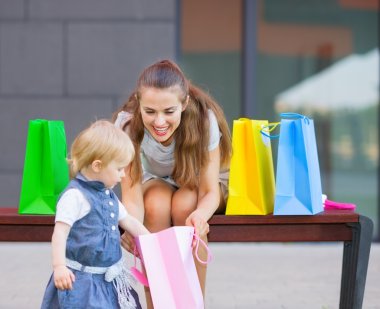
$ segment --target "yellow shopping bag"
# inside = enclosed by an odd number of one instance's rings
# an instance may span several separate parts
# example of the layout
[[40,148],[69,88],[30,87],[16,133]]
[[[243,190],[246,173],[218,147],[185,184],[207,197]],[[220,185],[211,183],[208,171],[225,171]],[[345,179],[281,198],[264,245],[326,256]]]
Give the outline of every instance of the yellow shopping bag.
[[[273,212],[274,205],[275,189],[274,171],[270,138],[269,136],[270,126],[266,120],[254,120],[243,118],[233,121],[232,144],[233,152],[230,165],[229,188],[229,195],[226,210],[226,215],[265,215]],[[262,129],[267,134],[261,134]]]

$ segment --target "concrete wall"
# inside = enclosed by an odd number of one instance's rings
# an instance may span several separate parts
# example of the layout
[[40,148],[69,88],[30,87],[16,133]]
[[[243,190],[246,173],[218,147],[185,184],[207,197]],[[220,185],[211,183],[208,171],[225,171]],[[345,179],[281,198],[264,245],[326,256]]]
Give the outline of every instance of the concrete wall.
[[145,66],[161,58],[174,58],[176,49],[176,0],[170,0],[17,0],[0,0],[0,207],[18,207],[28,125],[29,120],[40,118],[52,120],[59,119],[65,122],[67,141],[69,146],[77,133],[95,119],[111,117],[112,112],[118,107],[133,88],[138,75]]

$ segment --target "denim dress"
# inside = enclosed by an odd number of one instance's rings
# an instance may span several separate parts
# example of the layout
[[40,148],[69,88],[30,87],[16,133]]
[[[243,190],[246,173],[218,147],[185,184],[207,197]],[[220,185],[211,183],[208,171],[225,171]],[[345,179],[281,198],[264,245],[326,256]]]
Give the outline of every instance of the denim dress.
[[[118,227],[118,220],[119,210],[118,199],[112,190],[105,188],[103,183],[96,181],[88,181],[79,173],[77,177],[70,182],[66,190],[73,188],[79,189],[84,195],[91,207],[90,212],[82,218],[74,223],[68,236],[66,248],[66,258],[80,263],[85,266],[108,267],[118,262],[122,257],[122,253],[120,245],[120,233]],[[45,309],[60,308],[70,309],[77,308],[96,308],[103,309],[120,308],[117,291],[113,282],[106,282],[104,274],[95,274],[83,271],[71,269],[75,276],[75,281],[72,290],[58,290],[54,284],[53,274],[48,283],[43,300],[41,308]],[[129,285],[129,296],[133,297],[137,308],[141,308],[137,294]]]

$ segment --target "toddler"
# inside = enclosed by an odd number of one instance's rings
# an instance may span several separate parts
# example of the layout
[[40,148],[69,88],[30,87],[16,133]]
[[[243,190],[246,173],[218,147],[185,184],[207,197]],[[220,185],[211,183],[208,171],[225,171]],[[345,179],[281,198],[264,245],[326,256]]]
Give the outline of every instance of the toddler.
[[41,308],[141,308],[137,293],[128,282],[131,277],[123,262],[118,225],[135,236],[148,233],[147,229],[136,219],[128,213],[115,194],[112,189],[125,175],[125,170],[133,159],[134,155],[134,147],[128,135],[108,121],[104,120],[99,120],[83,131],[77,136],[72,145],[70,162],[71,172],[73,178],[61,195],[57,205],[54,230],[52,238],[52,255],[53,273],[47,286]]

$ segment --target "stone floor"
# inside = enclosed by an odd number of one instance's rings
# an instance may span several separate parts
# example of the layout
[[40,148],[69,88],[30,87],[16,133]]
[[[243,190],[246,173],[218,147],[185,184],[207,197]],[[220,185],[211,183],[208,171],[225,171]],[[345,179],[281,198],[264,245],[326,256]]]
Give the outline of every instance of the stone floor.
[[[339,307],[339,298],[342,252],[342,243],[308,244],[271,244],[211,243],[210,248],[214,257],[209,266],[206,294],[206,309],[256,308],[261,309],[331,309]],[[50,243],[22,243],[0,242],[0,309],[20,309],[39,308],[46,284],[51,272],[50,249]],[[380,243],[373,243],[371,251],[363,309],[380,309]]]

